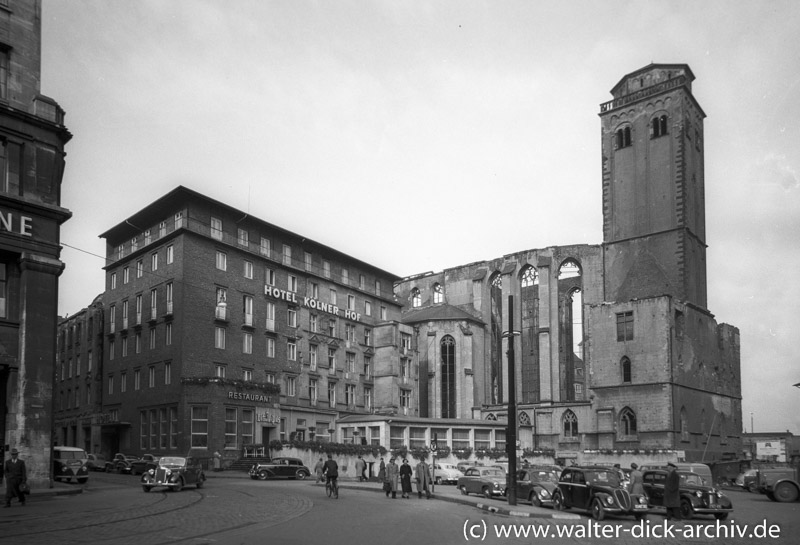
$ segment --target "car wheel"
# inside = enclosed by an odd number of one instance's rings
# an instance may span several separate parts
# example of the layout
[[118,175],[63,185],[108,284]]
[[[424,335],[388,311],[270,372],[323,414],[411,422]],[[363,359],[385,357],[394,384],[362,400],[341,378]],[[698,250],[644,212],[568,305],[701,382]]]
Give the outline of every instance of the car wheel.
[[714,515],[717,520],[726,520],[728,516],[728,513],[718,513]]
[[757,493],[758,491],[758,489],[756,483],[752,482],[747,486],[747,490],[751,493]]
[[492,498],[492,495],[490,489],[487,487],[483,487],[482,491],[485,498],[490,499]]
[[268,475],[267,471],[263,470],[259,472],[258,473],[258,479],[262,480],[266,480],[267,479],[269,475]]
[[560,511],[566,510],[561,493],[557,491],[553,496],[553,506],[555,510]]
[[148,486],[142,486],[142,488],[145,493],[149,493],[150,492],[152,487]]
[[298,470],[296,473],[296,479],[299,480],[304,480],[307,476],[308,478],[309,474],[302,470]]
[[182,490],[183,486],[183,480],[181,479],[179,479],[176,484],[176,486],[172,489],[176,492],[180,492]]
[[773,494],[775,498],[778,502],[795,502],[798,498],[798,490],[796,486],[788,482],[781,482],[775,488]]
[[600,499],[596,498],[593,501],[591,510],[592,516],[595,520],[600,521],[604,520],[605,516],[605,512],[604,508]]
[[684,499],[685,500],[681,500],[680,511],[682,519],[687,520],[692,519],[694,514],[694,510],[690,502]]
[[467,494],[468,496],[468,492],[465,485],[462,485],[460,488],[461,494],[466,496]]
[[536,507],[541,507],[542,503],[540,499],[538,494],[534,491],[533,490],[530,494],[529,498],[532,505]]

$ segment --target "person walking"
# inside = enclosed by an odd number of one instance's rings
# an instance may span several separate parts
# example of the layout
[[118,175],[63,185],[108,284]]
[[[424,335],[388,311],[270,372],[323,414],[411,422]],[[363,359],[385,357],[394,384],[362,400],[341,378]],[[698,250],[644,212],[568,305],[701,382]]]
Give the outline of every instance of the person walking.
[[316,464],[314,468],[315,476],[316,474],[316,479],[315,484],[317,484],[323,480],[323,473],[324,465],[323,458],[319,458],[319,460]]
[[379,482],[385,482],[386,480],[386,465],[382,456],[380,459],[378,478]]
[[366,463],[363,459],[361,455],[359,455],[355,465],[356,472],[358,476],[360,483],[367,480],[365,473],[366,469]]
[[629,493],[632,494],[644,495],[645,493],[643,486],[643,473],[638,469],[638,465],[635,463],[631,463],[631,467],[630,480],[628,487]]
[[399,469],[394,458],[391,458],[388,465],[386,467],[386,481],[389,485],[386,491],[386,496],[389,497],[390,491],[392,499],[396,499],[396,494],[399,482]]
[[432,483],[431,466],[422,458],[415,468],[415,475],[418,497],[421,499],[423,491],[425,493],[427,500],[431,498],[430,488]]
[[402,498],[409,499],[409,495],[412,491],[412,486],[411,482],[413,471],[409,464],[408,460],[404,459],[402,464],[399,470],[402,492]]
[[213,453],[213,471],[216,472],[222,471],[222,457],[218,450]]
[[5,508],[11,507],[11,498],[15,496],[18,498],[21,505],[25,506],[25,495],[20,488],[21,485],[27,483],[27,473],[25,464],[23,460],[19,459],[17,448],[12,448],[11,453],[11,458],[5,462],[3,469],[6,480],[6,499]]
[[668,520],[674,519],[681,520],[680,505],[680,477],[677,471],[677,466],[670,461],[667,465],[668,472],[664,487],[664,497],[663,504],[667,511],[666,515]]

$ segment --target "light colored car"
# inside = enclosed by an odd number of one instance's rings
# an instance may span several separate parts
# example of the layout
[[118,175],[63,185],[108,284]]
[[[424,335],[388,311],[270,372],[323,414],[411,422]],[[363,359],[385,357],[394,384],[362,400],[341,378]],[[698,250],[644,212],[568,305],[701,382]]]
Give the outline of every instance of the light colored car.
[[437,484],[456,484],[458,480],[463,474],[454,464],[440,463],[436,463],[434,466],[434,482]]
[[61,481],[70,482],[74,477],[78,483],[86,483],[88,480],[87,454],[84,449],[76,447],[62,446],[54,446],[52,459],[53,467],[53,479],[57,481]]
[[488,498],[504,495],[507,487],[506,480],[506,474],[501,468],[487,467],[472,467],[467,469],[463,476],[458,479],[457,486],[463,495],[467,495],[470,493],[480,494]]

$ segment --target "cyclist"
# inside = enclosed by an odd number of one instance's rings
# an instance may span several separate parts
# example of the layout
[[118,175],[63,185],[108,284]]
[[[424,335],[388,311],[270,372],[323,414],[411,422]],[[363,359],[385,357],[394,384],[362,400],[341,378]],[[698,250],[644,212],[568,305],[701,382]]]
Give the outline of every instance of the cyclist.
[[338,498],[338,485],[337,481],[338,477],[338,465],[336,461],[332,459],[332,455],[328,453],[328,458],[323,467],[323,475],[326,476],[326,487],[329,483],[334,493],[336,498]]

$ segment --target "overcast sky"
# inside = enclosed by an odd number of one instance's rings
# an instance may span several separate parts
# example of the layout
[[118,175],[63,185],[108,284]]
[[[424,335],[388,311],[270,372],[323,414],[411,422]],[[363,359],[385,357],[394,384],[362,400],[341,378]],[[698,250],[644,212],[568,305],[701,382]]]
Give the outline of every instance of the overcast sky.
[[427,1],[43,0],[42,93],[55,99],[67,112],[66,125],[75,136],[68,144],[61,203],[74,214],[61,231],[66,272],[61,276],[59,314],[75,314],[103,290],[104,241],[97,236],[180,184],[401,276],[447,268],[531,248],[602,242],[601,171],[599,104],[611,99],[610,90],[624,75],[652,63],[688,63],[696,76],[692,91],[704,110],[709,309],[718,320],[741,329],[743,420],[749,432],[751,411],[756,431],[800,431],[800,361],[796,339],[800,296],[800,179],[800,3],[788,1],[629,1]]

